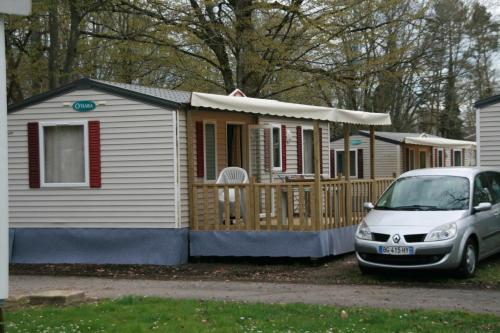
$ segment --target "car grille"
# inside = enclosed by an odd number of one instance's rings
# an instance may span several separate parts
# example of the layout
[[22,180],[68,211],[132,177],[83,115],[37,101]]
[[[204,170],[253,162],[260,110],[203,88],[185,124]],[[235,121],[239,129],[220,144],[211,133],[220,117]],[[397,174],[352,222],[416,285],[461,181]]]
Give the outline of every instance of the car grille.
[[367,261],[380,264],[403,266],[422,265],[431,264],[438,262],[445,256],[444,254],[440,255],[416,255],[400,256],[380,254],[364,253],[359,253],[362,258]]
[[422,242],[424,241],[427,234],[412,234],[410,235],[404,235],[405,241],[408,243]]
[[376,233],[372,233],[372,240],[380,242],[385,242],[389,239],[390,235],[388,234]]

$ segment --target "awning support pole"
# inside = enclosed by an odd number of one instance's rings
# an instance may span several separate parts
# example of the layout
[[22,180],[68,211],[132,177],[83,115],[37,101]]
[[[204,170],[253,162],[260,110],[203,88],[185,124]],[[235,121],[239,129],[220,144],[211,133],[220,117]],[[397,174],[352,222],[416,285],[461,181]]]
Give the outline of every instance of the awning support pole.
[[346,185],[345,183],[345,217],[344,226],[348,226],[352,223],[351,219],[352,213],[351,208],[352,210],[352,190],[350,180],[350,126],[348,123],[344,123],[343,127],[344,133],[344,164],[343,168]]
[[370,173],[371,185],[370,201],[373,203],[376,199],[376,187],[377,185],[375,181],[376,174],[375,165],[375,130],[373,125],[371,125],[370,128]]
[[321,184],[320,149],[320,128],[318,120],[314,120],[314,165],[315,177],[314,190],[315,194],[314,196],[315,200],[311,203],[315,206],[313,206],[315,220],[315,230],[320,231],[322,223],[322,193]]

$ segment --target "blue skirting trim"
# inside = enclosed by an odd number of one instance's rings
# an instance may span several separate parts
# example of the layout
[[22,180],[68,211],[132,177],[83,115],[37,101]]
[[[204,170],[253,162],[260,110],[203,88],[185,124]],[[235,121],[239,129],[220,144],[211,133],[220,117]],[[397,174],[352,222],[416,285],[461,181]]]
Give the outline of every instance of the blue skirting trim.
[[202,256],[281,257],[308,257],[317,258],[332,255],[337,255],[354,251],[354,234],[357,226],[350,226],[341,228],[324,230],[317,232],[259,231],[190,231],[190,256]]
[[74,263],[97,264],[135,264],[176,265],[186,263],[188,258],[188,229],[163,229],[159,228],[151,229],[89,228],[18,228],[10,230],[11,263],[23,263],[27,264],[42,263]]

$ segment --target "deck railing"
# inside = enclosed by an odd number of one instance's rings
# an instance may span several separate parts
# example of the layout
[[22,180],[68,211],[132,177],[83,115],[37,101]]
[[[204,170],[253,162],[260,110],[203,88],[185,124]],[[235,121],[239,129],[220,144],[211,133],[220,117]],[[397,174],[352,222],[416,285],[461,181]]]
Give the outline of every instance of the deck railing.
[[[266,231],[270,230],[305,231],[315,231],[343,227],[358,224],[367,213],[363,206],[364,202],[377,200],[394,179],[384,178],[385,179],[340,181],[339,180],[321,181],[320,185],[321,191],[318,199],[314,181],[301,182],[263,183],[252,182],[245,184],[194,184],[192,188],[192,195],[194,204],[191,208],[191,229],[196,230],[239,230]],[[315,205],[320,199],[321,205]]]

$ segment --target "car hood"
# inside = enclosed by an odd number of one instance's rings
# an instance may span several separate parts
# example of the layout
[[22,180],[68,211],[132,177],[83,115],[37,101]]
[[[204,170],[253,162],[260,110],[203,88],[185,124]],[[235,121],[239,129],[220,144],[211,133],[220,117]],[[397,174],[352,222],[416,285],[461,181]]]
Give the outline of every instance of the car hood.
[[365,221],[373,233],[374,232],[382,232],[387,231],[387,228],[400,230],[401,231],[410,231],[417,233],[426,233],[434,228],[447,223],[454,222],[463,218],[469,214],[466,210],[446,211],[400,211],[378,210],[373,209],[369,212],[365,218]]

